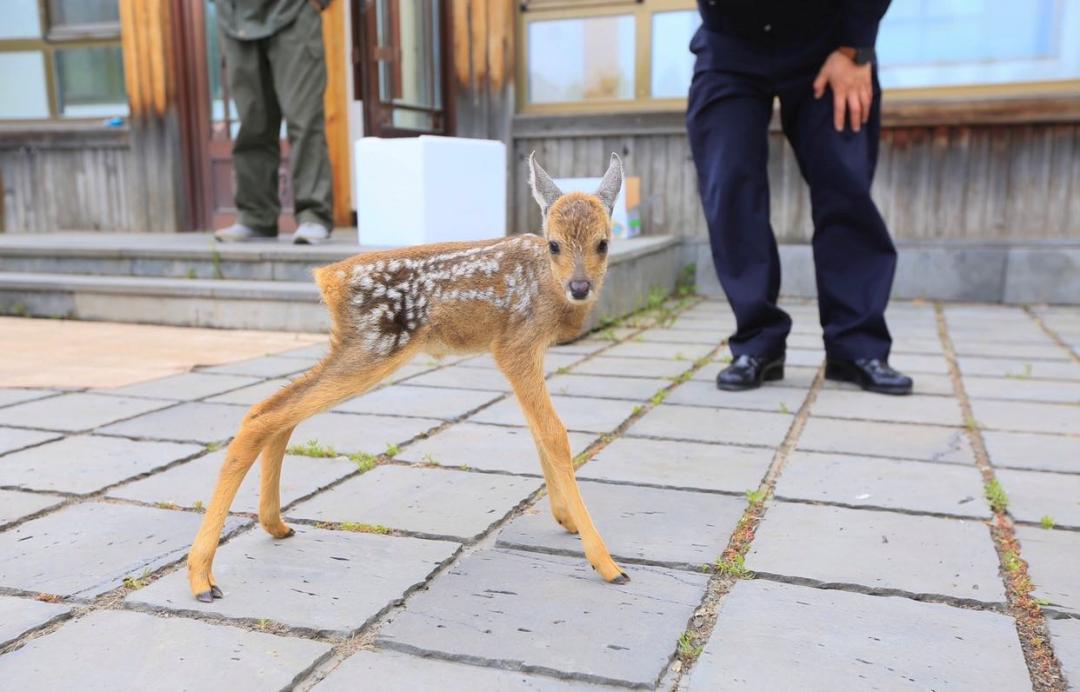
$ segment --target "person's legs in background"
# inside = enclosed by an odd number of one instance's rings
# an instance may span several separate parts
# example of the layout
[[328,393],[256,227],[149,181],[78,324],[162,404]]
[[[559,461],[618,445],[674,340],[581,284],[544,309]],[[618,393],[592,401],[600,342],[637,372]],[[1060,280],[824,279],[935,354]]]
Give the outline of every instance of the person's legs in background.
[[773,98],[765,81],[746,74],[706,70],[696,72],[689,93],[687,124],[690,143],[697,171],[702,203],[709,230],[711,247],[717,275],[736,317],[737,330],[728,342],[736,362],[718,378],[718,386],[725,389],[746,389],[759,386],[762,380],[782,378],[782,358],[792,320],[776,305],[780,287],[780,264],[776,242],[769,220],[769,192],[767,175],[768,133]]
[[298,230],[294,239],[298,242],[318,242],[329,237],[333,217],[332,178],[325,132],[324,95],[327,79],[323,45],[321,15],[309,5],[301,11],[293,23],[269,39],[268,56],[272,68],[273,82],[287,124],[291,153],[290,165]]
[[[803,175],[810,187],[814,228],[813,245],[820,317],[824,333],[824,344],[829,365],[827,374],[863,382],[865,373],[847,372],[845,365],[858,362],[886,364],[892,339],[884,319],[896,266],[896,251],[884,222],[871,197],[870,190],[877,159],[880,124],[880,91],[875,77],[873,104],[868,122],[856,133],[848,123],[842,133],[835,130],[832,92],[815,100],[811,85],[815,74],[809,71],[797,79],[789,80],[780,90],[783,129],[793,147]],[[908,393],[912,381],[895,372],[896,378],[878,368],[880,387],[866,387],[889,393]]]
[[276,236],[280,203],[278,193],[278,168],[280,157],[279,135],[281,123],[281,113],[274,87],[266,48],[269,40],[241,41],[224,35],[223,39],[230,95],[236,106],[240,127],[233,143],[233,163],[235,175],[235,204],[238,211],[237,224],[216,232],[219,240],[234,241]]

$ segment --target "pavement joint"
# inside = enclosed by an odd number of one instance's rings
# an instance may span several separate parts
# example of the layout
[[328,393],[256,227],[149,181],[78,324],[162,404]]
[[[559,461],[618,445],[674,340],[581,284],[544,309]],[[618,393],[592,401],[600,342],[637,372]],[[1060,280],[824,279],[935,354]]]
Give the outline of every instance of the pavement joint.
[[[1065,690],[1065,683],[1060,662],[1054,652],[1045,619],[1040,607],[1031,597],[1032,585],[1027,573],[1027,564],[1022,560],[1020,547],[1007,510],[992,507],[994,518],[990,526],[991,536],[1001,564],[1001,573],[1006,592],[1008,611],[1015,619],[1017,631],[1035,692]],[[959,401],[965,421],[974,421],[974,416],[971,401],[967,394],[942,305],[936,302],[935,313],[939,336],[943,346],[956,396]],[[977,464],[987,486],[997,481],[979,425],[966,425],[966,429]]]

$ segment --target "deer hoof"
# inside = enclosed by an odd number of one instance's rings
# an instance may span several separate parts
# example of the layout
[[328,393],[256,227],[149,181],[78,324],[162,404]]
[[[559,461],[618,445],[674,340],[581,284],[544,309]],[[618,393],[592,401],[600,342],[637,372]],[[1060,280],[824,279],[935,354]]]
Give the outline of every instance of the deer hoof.
[[629,576],[625,572],[621,572],[620,575],[611,580],[611,583],[619,585],[625,584],[631,581]]
[[212,591],[210,590],[204,592],[196,594],[195,597],[199,602],[208,603],[212,603],[213,599]]
[[223,599],[223,593],[219,587],[215,585],[211,585],[210,593],[213,599]]

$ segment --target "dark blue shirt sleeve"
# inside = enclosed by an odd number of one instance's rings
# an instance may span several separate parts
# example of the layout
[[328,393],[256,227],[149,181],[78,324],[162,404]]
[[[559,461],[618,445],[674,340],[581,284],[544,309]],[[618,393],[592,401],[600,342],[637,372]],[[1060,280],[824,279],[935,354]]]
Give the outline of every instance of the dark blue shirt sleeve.
[[841,0],[839,45],[857,48],[869,48],[875,45],[877,35],[880,22],[890,4],[891,0]]

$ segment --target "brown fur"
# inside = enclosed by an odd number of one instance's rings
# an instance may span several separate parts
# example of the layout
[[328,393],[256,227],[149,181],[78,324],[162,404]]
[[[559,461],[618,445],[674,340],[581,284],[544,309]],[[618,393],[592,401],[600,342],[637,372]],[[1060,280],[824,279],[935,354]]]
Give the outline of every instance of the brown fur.
[[[249,411],[230,445],[206,514],[187,559],[191,592],[202,600],[222,596],[210,569],[222,529],[240,482],[261,451],[262,465],[259,514],[261,526],[278,539],[294,533],[281,518],[279,492],[281,463],[293,428],[303,420],[370,389],[419,352],[433,354],[491,352],[514,390],[536,442],[554,517],[568,531],[580,534],[587,559],[607,582],[627,579],[607,550],[588,513],[577,487],[566,431],[549,398],[543,367],[544,352],[552,343],[577,336],[602,284],[607,265],[605,245],[611,238],[610,210],[596,196],[574,193],[560,196],[546,208],[545,237],[529,235],[487,241],[430,245],[360,255],[316,270],[315,278],[332,318],[330,352],[316,367]],[[572,300],[568,287],[571,281],[589,281],[593,289],[585,301]],[[559,253],[553,254],[550,243],[558,243]]]

